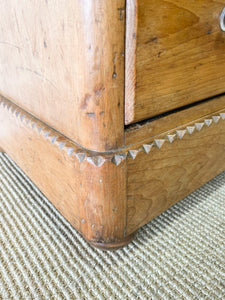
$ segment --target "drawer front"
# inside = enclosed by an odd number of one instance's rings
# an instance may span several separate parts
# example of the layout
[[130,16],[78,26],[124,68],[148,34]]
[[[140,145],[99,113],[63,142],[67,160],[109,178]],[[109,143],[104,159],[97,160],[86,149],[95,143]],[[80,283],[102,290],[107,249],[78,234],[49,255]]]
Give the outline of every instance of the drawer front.
[[[218,1],[206,0],[170,0],[166,1],[158,0],[131,0],[127,8],[127,40],[127,55],[135,57],[134,67],[128,66],[128,61],[127,59],[126,80],[126,124],[145,119],[225,92],[225,34],[220,27],[220,16],[222,11],[225,6],[225,0]],[[135,12],[137,18],[135,21]]]

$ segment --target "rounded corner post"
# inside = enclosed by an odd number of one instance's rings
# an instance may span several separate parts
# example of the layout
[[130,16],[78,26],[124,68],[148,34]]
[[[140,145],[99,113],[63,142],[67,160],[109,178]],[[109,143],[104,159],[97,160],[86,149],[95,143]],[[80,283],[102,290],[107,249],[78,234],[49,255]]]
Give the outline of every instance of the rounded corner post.
[[111,160],[106,160],[99,166],[86,161],[79,165],[79,171],[77,175],[78,180],[77,182],[78,186],[77,187],[79,206],[80,232],[92,245],[107,245],[121,243],[126,240],[127,195],[127,180],[126,176],[127,168],[127,160],[125,159],[118,165],[113,164]]
[[85,69],[84,87],[80,87],[81,91],[78,104],[80,109],[76,118],[78,118],[79,130],[77,128],[77,142],[84,147],[90,150],[99,151],[105,151],[116,150],[124,145],[124,101],[125,77],[125,0],[98,0],[94,1],[80,1],[79,5],[82,19],[86,20],[81,22],[83,27],[82,29],[85,33],[82,39],[82,55],[81,60]]

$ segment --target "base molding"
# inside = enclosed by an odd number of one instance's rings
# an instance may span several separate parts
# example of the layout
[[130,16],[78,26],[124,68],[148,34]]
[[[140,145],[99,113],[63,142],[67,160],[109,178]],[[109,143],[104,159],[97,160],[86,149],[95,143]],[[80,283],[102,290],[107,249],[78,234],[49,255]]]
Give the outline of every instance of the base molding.
[[6,98],[0,96],[0,122],[3,129],[0,132],[0,143],[1,147],[17,164],[29,177],[67,220],[88,240],[99,240],[107,242],[123,239],[126,228],[126,167],[127,163],[124,157],[117,156],[114,152],[110,153],[98,153],[84,149],[38,119],[28,113]]
[[[172,126],[161,132],[159,127],[168,118],[156,120],[151,124],[147,124],[147,130],[144,126],[129,132],[129,140],[132,141],[132,133],[134,138],[134,142],[123,148],[110,152],[95,152],[84,149],[13,103],[3,97],[0,97],[0,121],[2,130],[0,132],[0,150],[7,153],[30,178],[59,211],[84,237],[91,245],[104,250],[114,250],[122,247],[129,243],[134,237],[134,233],[142,226],[225,169],[225,106],[221,110],[221,101],[218,107],[213,100],[201,105],[204,112],[207,105],[208,114],[192,120],[190,110],[187,111],[189,121],[180,125]],[[151,125],[157,134],[145,136],[147,132],[151,132]],[[137,140],[137,136],[146,138]],[[225,104],[225,96],[222,100]],[[176,118],[180,118],[179,112]],[[183,110],[182,115],[186,115]]]

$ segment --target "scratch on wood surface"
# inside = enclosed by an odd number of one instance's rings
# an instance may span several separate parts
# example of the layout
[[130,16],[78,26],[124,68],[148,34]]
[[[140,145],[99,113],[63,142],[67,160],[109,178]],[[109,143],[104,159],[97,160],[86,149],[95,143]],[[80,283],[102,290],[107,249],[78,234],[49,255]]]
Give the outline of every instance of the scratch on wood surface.
[[0,40],[0,44],[7,45],[18,49],[19,50],[23,49],[22,48],[12,43],[1,41]]
[[93,117],[94,118],[95,117],[95,113],[94,112],[90,112],[85,114],[89,117]]
[[84,99],[81,104],[80,108],[83,110],[87,109],[88,103],[91,98],[91,95],[87,93],[86,95],[85,93]]
[[50,83],[50,85],[54,87],[57,91],[58,92],[59,92],[58,88],[56,86],[52,81],[47,78],[42,74],[38,72],[35,70],[30,69],[28,68],[20,67],[16,67],[17,70],[21,70],[25,71],[30,72],[39,77],[43,79],[42,80],[46,81],[46,82]]
[[125,8],[118,8],[118,10],[120,14],[120,20],[123,21],[124,20]]

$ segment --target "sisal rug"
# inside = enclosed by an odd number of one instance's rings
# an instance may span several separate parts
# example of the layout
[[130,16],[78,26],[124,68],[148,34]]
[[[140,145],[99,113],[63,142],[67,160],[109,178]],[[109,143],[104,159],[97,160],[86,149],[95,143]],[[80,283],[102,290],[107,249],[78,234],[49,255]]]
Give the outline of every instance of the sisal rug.
[[68,223],[6,154],[0,154],[0,299],[148,299],[225,299],[225,172],[221,174],[187,197],[145,226],[139,231],[134,241],[123,249],[112,252],[104,252],[92,248]]

